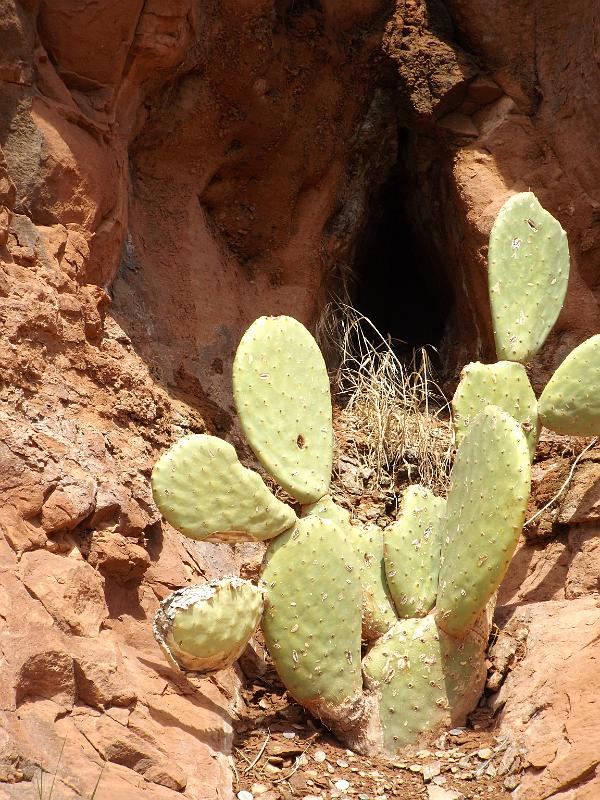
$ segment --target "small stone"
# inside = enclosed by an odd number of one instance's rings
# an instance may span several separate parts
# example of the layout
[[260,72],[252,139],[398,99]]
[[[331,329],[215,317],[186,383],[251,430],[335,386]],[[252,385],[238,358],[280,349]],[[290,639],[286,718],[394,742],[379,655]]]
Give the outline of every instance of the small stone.
[[485,771],[485,773],[488,777],[492,778],[496,777],[497,771],[494,765],[490,763]]
[[265,771],[273,774],[273,773],[277,774],[281,772],[281,768],[275,764],[269,762],[264,766]]
[[341,779],[334,782],[334,784],[335,788],[340,791],[345,791],[350,787],[350,783],[347,780]]
[[444,775],[433,776],[432,781],[433,783],[439,786],[441,786],[447,783],[447,779]]
[[326,753],[322,750],[317,750],[313,755],[313,760],[317,762],[318,763],[322,763],[326,761],[327,757]]
[[422,772],[422,765],[418,764],[411,764],[409,768],[411,772],[418,773]]
[[493,751],[489,748],[486,747],[479,750],[478,749],[477,756],[482,760],[487,760],[491,758],[493,754]]
[[359,794],[358,796],[358,800],[369,800],[369,796],[365,794]]
[[438,125],[460,136],[475,137],[478,135],[478,130],[470,118],[464,114],[453,112],[448,114],[438,121]]
[[263,784],[258,783],[254,783],[251,787],[251,793],[256,796],[261,795],[269,791],[269,787],[268,787]]
[[425,782],[429,782],[433,778],[439,775],[441,771],[441,761],[435,761],[424,764],[422,768],[422,772],[423,778]]
[[243,790],[237,793],[237,799],[240,800],[254,800],[252,793],[244,790]]
[[334,770],[333,766],[329,763],[327,763],[326,768],[327,768],[327,772],[330,774],[334,773],[335,770]]
[[419,758],[428,758],[432,755],[430,751],[425,749],[420,751],[416,752],[416,757]]
[[520,784],[521,780],[519,776],[515,775],[509,775],[504,781],[504,787],[509,790],[513,790]]
[[336,762],[337,766],[341,768],[347,768],[349,765],[347,761],[340,759],[339,758]]
[[295,738],[296,737],[296,733],[291,731],[284,731],[282,735],[283,735],[283,737],[290,740]]
[[454,736],[459,736],[465,733],[467,729],[463,728],[454,728],[449,731],[449,735]]
[[460,800],[463,796],[463,794],[455,790],[448,790],[436,785],[431,784],[427,786],[428,796],[428,800]]

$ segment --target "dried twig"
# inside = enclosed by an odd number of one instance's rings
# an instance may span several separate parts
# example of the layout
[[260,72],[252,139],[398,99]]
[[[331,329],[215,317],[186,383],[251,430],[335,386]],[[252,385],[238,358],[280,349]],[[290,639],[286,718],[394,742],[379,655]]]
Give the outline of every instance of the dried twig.
[[566,479],[557,492],[546,504],[524,523],[524,527],[527,527],[555,502],[561,495],[565,491],[573,477],[574,472],[577,465],[585,453],[598,441],[598,437],[594,437],[588,444],[579,454],[574,461]]
[[319,732],[313,734],[309,737],[308,742],[306,746],[300,755],[296,757],[295,761],[294,766],[290,772],[286,775],[279,778],[273,781],[273,784],[279,783],[288,780],[299,768],[303,762],[302,760],[308,750],[313,739],[319,735]]
[[265,750],[267,745],[270,738],[270,731],[269,729],[265,740],[257,755],[254,759],[249,765],[249,766],[244,769],[242,773],[244,775],[248,773],[258,762],[262,756]]
[[250,759],[248,759],[246,755],[243,752],[243,751],[236,747],[234,747],[234,748],[238,754],[239,755],[246,761],[246,763],[250,764]]

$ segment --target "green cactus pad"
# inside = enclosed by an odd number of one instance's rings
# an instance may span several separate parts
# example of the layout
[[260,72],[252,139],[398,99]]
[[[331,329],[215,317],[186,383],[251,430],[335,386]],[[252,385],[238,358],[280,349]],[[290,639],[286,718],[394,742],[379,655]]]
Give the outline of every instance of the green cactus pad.
[[241,465],[232,446],[219,438],[198,434],[182,438],[160,457],[154,467],[152,475],[152,488],[154,499],[160,511],[170,524],[189,538],[233,541],[270,539],[294,525],[297,517],[292,509],[274,497],[258,475]]
[[362,635],[365,640],[373,641],[389,630],[396,621],[396,617],[386,585],[383,561],[383,533],[377,525],[362,526],[351,524],[349,512],[337,505],[328,495],[310,506],[303,507],[302,517],[315,515],[344,527],[355,558],[355,564],[360,576],[362,591]]
[[387,527],[384,533],[384,554],[387,583],[393,599],[399,617],[423,617],[433,608],[437,596],[442,524],[446,503],[444,499],[435,497],[431,491],[423,486],[413,485],[406,490],[403,497],[401,515],[398,520]]
[[495,405],[508,413],[521,424],[529,447],[531,459],[534,455],[540,428],[537,409],[537,401],[526,372],[522,365],[511,361],[503,361],[493,364],[470,363],[464,368],[452,402],[456,444],[459,446],[473,418],[488,405]]
[[392,753],[404,746],[414,743],[420,734],[446,724],[460,725],[465,723],[466,714],[475,707],[485,683],[486,671],[484,655],[487,639],[472,629],[463,640],[454,639],[438,629],[431,614],[424,618],[400,620],[369,653],[364,660],[363,668],[368,686],[379,693],[379,713],[385,750]]
[[600,334],[588,339],[572,351],[557,369],[545,388],[539,400],[539,411],[542,422],[545,426],[559,433],[580,436],[593,436],[600,435]]
[[379,526],[373,524],[365,527],[351,526],[355,537],[355,546],[359,559],[360,573],[362,589],[362,608],[363,638],[368,641],[374,641],[389,630],[397,621],[396,616],[386,581],[384,562],[384,547],[383,532]]
[[471,626],[501,582],[516,547],[523,523],[530,490],[531,472],[528,447],[521,427],[510,415],[494,406],[487,406],[472,422],[458,450],[452,473],[442,543],[442,553],[436,613],[437,624],[450,635],[461,636]]
[[290,317],[261,317],[253,323],[243,336],[236,354],[233,367],[233,387],[235,403],[243,430],[255,454],[264,467],[286,491],[302,503],[313,503],[326,494],[329,485],[332,465],[332,415],[329,380],[322,355],[314,339],[302,324]]
[[542,345],[555,322],[562,307],[567,287],[569,272],[569,257],[567,237],[559,222],[542,207],[532,192],[514,194],[502,207],[491,230],[488,255],[490,300],[497,354],[500,359],[525,362],[532,358]]
[[330,495],[326,495],[316,502],[302,507],[301,517],[316,516],[342,526],[350,526],[350,515],[348,511],[334,502]]
[[263,591],[247,581],[235,577],[217,580],[201,586],[185,587],[175,592],[161,602],[154,621],[154,634],[169,663],[184,670],[202,673],[211,673],[229,666],[238,659],[259,624],[263,611]]
[[269,544],[262,581],[269,597],[263,619],[263,629],[268,649],[282,681],[295,699],[313,709],[325,705],[338,706],[361,694],[361,622],[359,610],[361,601],[361,586],[353,552],[344,527],[314,515],[301,519],[294,529],[279,536]]

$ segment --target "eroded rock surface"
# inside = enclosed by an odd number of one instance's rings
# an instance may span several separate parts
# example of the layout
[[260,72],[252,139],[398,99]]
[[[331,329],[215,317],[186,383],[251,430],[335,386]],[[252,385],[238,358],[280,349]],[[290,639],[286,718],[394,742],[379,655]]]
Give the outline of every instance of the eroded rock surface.
[[512,192],[532,190],[568,233],[571,258],[571,277],[565,306],[551,336],[532,366],[534,385],[539,390],[573,347],[600,329],[598,266],[600,258],[600,168],[593,143],[600,113],[600,86],[596,43],[600,24],[600,10],[594,0],[571,4],[555,0],[543,0],[518,9],[508,0],[447,0],[443,3],[423,0],[401,0],[386,30],[385,47],[399,70],[399,121],[410,129],[407,146],[400,155],[407,187],[407,211],[412,225],[453,287],[455,302],[447,320],[442,349],[447,366],[458,372],[467,361],[494,359],[487,293],[486,255],[489,230],[500,206]]

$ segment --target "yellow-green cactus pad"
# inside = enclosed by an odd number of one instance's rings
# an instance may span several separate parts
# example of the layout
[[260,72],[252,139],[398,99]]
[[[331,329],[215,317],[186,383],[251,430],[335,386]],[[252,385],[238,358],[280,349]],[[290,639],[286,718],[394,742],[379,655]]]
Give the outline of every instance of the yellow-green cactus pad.
[[330,495],[326,495],[318,501],[302,507],[301,517],[316,516],[342,526],[350,526],[350,515],[348,511],[334,502]]
[[202,673],[211,673],[229,666],[238,659],[259,624],[263,611],[263,591],[247,581],[234,577],[217,580],[207,584],[182,588],[163,600],[156,614],[153,629],[156,638],[169,663],[184,670]]
[[525,369],[521,364],[509,361],[503,361],[493,364],[471,363],[465,366],[461,374],[461,379],[452,401],[454,426],[457,446],[459,446],[473,418],[488,405],[495,405],[508,413],[521,424],[529,447],[531,459],[533,459],[540,429],[537,407],[537,401]]
[[232,445],[216,437],[198,434],[182,438],[160,457],[153,469],[152,478],[153,497],[160,511],[170,524],[189,538],[232,541],[261,540],[272,538],[295,524],[296,516],[291,508],[275,498],[257,474],[241,465]]
[[353,552],[344,527],[315,516],[308,516],[298,522],[296,527],[271,541],[266,554],[266,563],[262,581],[268,597],[262,625],[268,650],[283,683],[295,699],[311,708],[339,706],[361,694],[361,586]]
[[362,664],[368,686],[379,693],[379,714],[385,750],[392,753],[404,746],[414,743],[422,732],[434,730],[440,726],[449,724],[458,725],[464,724],[467,713],[475,707],[484,685],[486,676],[485,657],[486,639],[473,629],[461,640],[454,639],[438,629],[431,614],[421,619],[400,620],[367,655]]
[[349,558],[353,552],[355,559],[355,566],[360,576],[362,591],[362,637],[371,642],[390,629],[397,620],[386,585],[383,561],[383,533],[377,525],[362,526],[351,524],[349,512],[337,505],[328,494],[316,503],[303,507],[302,517],[315,515],[335,523],[339,527],[344,527],[351,548],[348,552]]
[[488,255],[490,300],[497,354],[500,359],[525,362],[531,359],[542,345],[555,322],[562,307],[567,287],[569,272],[569,257],[567,237],[559,222],[542,207],[532,192],[514,194],[502,207],[491,230]]
[[600,435],[600,335],[596,335],[585,341],[571,352],[558,368],[545,388],[539,400],[539,411],[542,422],[545,426],[559,433],[580,436],[591,436]]
[[351,526],[355,539],[355,545],[359,560],[359,566],[362,589],[362,608],[363,638],[368,641],[374,641],[389,630],[397,621],[396,616],[386,581],[384,562],[384,545],[383,532],[379,526],[373,524],[365,527]]
[[329,380],[323,357],[314,339],[302,324],[289,316],[259,318],[246,331],[237,350],[233,367],[233,387],[235,403],[243,430],[255,454],[264,467],[286,491],[302,503],[308,504],[317,501],[327,493],[332,468],[332,415]]
[[438,625],[451,635],[460,636],[469,629],[501,582],[516,547],[523,523],[530,490],[531,471],[528,447],[521,426],[509,414],[494,406],[487,406],[472,422],[458,450],[451,477],[442,542],[442,551],[436,614]]
[[387,581],[399,617],[423,617],[432,609],[436,601],[440,561],[441,533],[446,503],[444,499],[434,496],[430,490],[420,485],[412,485],[403,494],[401,514],[398,520],[387,527],[384,533],[384,556]]

